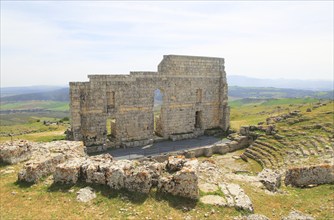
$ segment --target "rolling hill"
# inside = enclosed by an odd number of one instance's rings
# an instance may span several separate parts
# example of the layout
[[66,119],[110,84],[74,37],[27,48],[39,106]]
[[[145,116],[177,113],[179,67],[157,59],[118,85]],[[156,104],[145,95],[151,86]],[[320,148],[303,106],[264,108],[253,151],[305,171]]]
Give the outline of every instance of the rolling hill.
[[277,88],[298,89],[304,90],[321,91],[326,91],[333,90],[334,88],[334,84],[333,80],[310,80],[288,79],[263,79],[250,77],[246,76],[236,75],[228,75],[227,78],[229,86],[252,87],[273,87]]
[[11,96],[1,97],[1,102],[15,102],[36,100],[45,101],[69,101],[69,88],[64,88],[55,90],[49,91],[47,91],[32,93],[16,95]]

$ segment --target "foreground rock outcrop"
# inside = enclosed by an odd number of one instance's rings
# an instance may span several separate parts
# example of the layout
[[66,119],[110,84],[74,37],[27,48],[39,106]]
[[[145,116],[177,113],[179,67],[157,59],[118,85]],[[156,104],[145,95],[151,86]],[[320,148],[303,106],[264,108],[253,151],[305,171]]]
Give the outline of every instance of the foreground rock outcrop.
[[130,191],[140,192],[145,194],[149,193],[152,187],[157,187],[157,191],[194,199],[197,199],[199,194],[198,185],[198,175],[197,171],[198,163],[198,159],[187,159],[183,156],[170,156],[166,162],[160,163],[153,160],[140,162],[138,161],[123,160],[113,161],[112,157],[108,154],[91,157],[81,158],[73,158],[61,164],[57,165],[54,174],[54,181],[59,183],[72,184],[76,183],[79,180],[89,183],[108,185],[111,189],[126,189]]
[[39,181],[43,177],[53,174],[56,170],[56,166],[72,158],[80,158],[86,155],[85,152],[85,148],[82,142],[66,141],[54,141],[56,142],[42,143],[36,143],[31,149],[31,155],[30,159],[23,167],[18,174],[18,180],[23,181],[35,183]]
[[297,187],[305,187],[311,185],[329,184],[334,183],[334,165],[332,164],[320,164],[322,165],[310,166],[306,167],[292,168],[287,170],[285,176],[285,185],[291,185]]

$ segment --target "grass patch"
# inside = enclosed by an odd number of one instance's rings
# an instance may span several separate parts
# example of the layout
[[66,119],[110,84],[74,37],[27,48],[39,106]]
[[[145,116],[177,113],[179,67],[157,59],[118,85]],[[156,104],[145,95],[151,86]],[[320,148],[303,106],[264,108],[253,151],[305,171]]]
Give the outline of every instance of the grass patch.
[[[1,174],[0,189],[0,204],[1,210],[0,215],[0,219],[4,220],[11,219],[112,219],[143,219],[147,218],[156,219],[166,219],[170,218],[177,219],[183,219],[190,215],[195,219],[203,219],[205,213],[210,213],[212,209],[215,209],[215,213],[210,215],[207,219],[219,219],[223,218],[230,219],[240,214],[235,210],[230,208],[218,207],[214,207],[200,204],[197,200],[193,200],[162,193],[153,190],[147,195],[120,190],[112,190],[108,186],[96,185],[90,185],[96,192],[97,198],[88,203],[81,203],[76,201],[76,192],[81,188],[88,185],[85,183],[79,183],[75,185],[70,185],[54,184],[50,183],[50,178],[46,178],[42,181],[34,185],[18,183],[16,181],[16,173],[12,173],[5,175]],[[22,165],[14,165],[15,170],[18,171]],[[0,171],[6,168],[7,167],[0,167]],[[73,189],[73,193],[68,191]]]

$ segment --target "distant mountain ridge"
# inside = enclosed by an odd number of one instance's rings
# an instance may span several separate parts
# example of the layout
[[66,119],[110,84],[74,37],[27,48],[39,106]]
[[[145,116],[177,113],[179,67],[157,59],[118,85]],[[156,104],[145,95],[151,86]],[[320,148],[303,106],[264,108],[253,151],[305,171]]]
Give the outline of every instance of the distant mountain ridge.
[[40,92],[24,94],[9,96],[1,97],[1,102],[9,102],[28,101],[33,100],[52,101],[69,101],[69,88],[64,88],[55,90],[52,91]]
[[[277,79],[261,79],[237,75],[228,75],[227,79],[229,87],[229,96],[236,98],[302,98],[307,97],[327,99],[333,99],[333,81],[319,80],[299,80]],[[24,87],[7,87],[1,88],[1,102],[12,102],[36,100],[65,101],[69,101],[69,88],[66,86],[28,86]],[[161,100],[161,95],[156,90],[156,97],[157,101]]]
[[228,75],[227,78],[228,84],[229,86],[252,87],[273,87],[277,88],[296,89],[308,90],[319,91],[326,91],[333,90],[334,88],[334,84],[333,80],[310,80],[288,79],[262,79],[239,75]]
[[25,94],[38,93],[54,91],[60,89],[68,87],[66,86],[50,86],[42,85],[38,85],[36,86],[31,86],[13,87],[1,87],[0,90],[1,97],[2,97]]

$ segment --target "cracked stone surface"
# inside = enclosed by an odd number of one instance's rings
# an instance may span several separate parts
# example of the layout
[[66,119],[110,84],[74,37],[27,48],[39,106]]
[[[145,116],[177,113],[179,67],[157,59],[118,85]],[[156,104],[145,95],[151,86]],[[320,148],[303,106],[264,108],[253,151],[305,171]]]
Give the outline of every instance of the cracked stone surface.
[[253,206],[251,201],[249,197],[245,194],[244,190],[237,184],[232,183],[228,184],[222,183],[218,186],[220,186],[220,188],[225,195],[227,199],[227,203],[230,207],[233,199],[233,206],[237,208],[238,209],[245,210],[250,212],[254,212]]
[[226,201],[223,197],[216,195],[208,195],[201,197],[200,200],[202,203],[212,205],[222,206],[226,206],[227,204],[226,205]]
[[299,211],[291,211],[288,216],[282,218],[282,220],[314,220],[316,219],[311,216],[306,214],[305,214]]
[[200,183],[199,185],[199,189],[203,192],[205,193],[214,192],[218,190],[218,186],[216,184],[206,183]]

